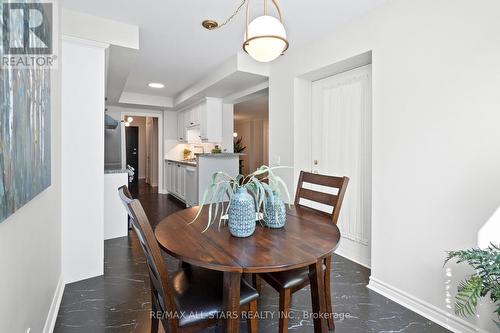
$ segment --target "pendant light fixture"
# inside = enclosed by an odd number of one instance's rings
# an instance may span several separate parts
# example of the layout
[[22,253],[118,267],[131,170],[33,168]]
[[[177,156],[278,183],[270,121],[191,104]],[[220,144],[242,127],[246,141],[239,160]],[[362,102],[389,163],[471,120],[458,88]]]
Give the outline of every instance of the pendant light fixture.
[[242,2],[233,14],[221,24],[214,20],[206,20],[202,22],[202,26],[209,30],[215,30],[224,26],[234,18],[246,3],[247,7],[246,9],[245,32],[243,47],[244,51],[257,61],[262,62],[269,62],[274,60],[284,53],[288,49],[289,45],[283,23],[282,13],[278,4],[278,0],[271,0],[272,4],[276,11],[277,17],[268,15],[268,0],[264,0],[263,15],[256,18],[250,22],[250,0],[243,0]]
[[247,1],[246,21],[245,40],[243,44],[243,50],[249,54],[254,60],[261,62],[269,62],[274,60],[284,53],[288,49],[289,44],[286,38],[286,31],[283,24],[282,13],[276,0],[271,0],[274,6],[278,15],[278,18],[268,15],[268,1],[264,0],[264,15],[258,17],[249,23],[250,13],[250,0]]

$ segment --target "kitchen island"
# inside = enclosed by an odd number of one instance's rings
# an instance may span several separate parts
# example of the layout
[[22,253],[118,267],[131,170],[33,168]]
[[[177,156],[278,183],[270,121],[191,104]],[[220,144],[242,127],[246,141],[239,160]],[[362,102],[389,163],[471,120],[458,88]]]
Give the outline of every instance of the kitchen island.
[[185,203],[189,207],[198,205],[202,199],[203,195],[211,180],[212,175],[217,172],[223,171],[234,177],[238,176],[239,168],[239,154],[228,153],[212,154],[196,154],[196,160],[179,160],[166,158],[166,186],[168,193],[174,196]]
[[126,169],[111,168],[105,169],[104,184],[104,240],[120,237],[128,236],[128,218],[127,213],[123,206],[118,194],[118,188],[124,185],[128,185],[128,172]]

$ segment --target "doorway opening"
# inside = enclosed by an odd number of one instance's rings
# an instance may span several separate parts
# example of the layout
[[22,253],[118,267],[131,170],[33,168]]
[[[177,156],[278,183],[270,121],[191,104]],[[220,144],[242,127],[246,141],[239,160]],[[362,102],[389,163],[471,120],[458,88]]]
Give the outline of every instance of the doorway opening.
[[134,171],[134,175],[129,183],[129,187],[132,194],[137,193],[157,193],[159,181],[159,151],[158,147],[159,131],[158,118],[146,116],[125,115],[126,124],[125,131],[125,157],[126,165],[132,167]]
[[263,165],[268,165],[269,147],[269,123],[268,90],[242,102],[234,104],[234,135],[234,152],[243,154],[240,157],[240,174],[247,175]]

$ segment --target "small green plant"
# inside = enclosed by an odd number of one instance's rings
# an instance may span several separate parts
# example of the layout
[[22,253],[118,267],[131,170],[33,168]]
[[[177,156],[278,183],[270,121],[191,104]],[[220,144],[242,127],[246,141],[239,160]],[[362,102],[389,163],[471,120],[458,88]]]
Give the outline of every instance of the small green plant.
[[241,137],[240,137],[234,140],[234,153],[242,153],[247,147],[242,145],[244,144],[242,142],[243,138]]
[[196,216],[190,224],[195,222],[199,217],[206,204],[208,205],[208,220],[206,228],[202,231],[204,232],[218,219],[219,223],[218,228],[222,225],[223,221],[222,217],[228,213],[231,202],[231,198],[236,191],[241,187],[246,188],[254,198],[256,209],[256,213],[264,212],[266,208],[266,197],[280,197],[283,189],[290,203],[290,195],[287,187],[284,181],[273,172],[277,169],[289,168],[287,167],[270,167],[263,165],[255,171],[247,176],[239,175],[234,178],[224,172],[218,172],[213,174],[211,181],[204,193]]
[[212,154],[218,154],[222,153],[222,151],[219,145],[215,145],[215,146],[211,151]]
[[492,244],[486,249],[471,249],[448,252],[448,256],[445,261],[445,264],[455,258],[457,263],[466,262],[477,272],[470,276],[459,284],[455,304],[455,313],[463,317],[472,316],[475,314],[479,299],[488,295],[493,302],[497,307],[495,312],[499,321],[495,321],[496,325],[500,328],[500,247],[496,245]]
[[[244,144],[242,142],[243,138],[242,137],[238,137],[240,138],[235,139],[233,143],[234,143],[234,148],[233,146],[234,153],[242,153],[247,147],[242,145]],[[239,173],[242,174],[243,172],[243,158],[242,160],[240,156],[239,163]]]

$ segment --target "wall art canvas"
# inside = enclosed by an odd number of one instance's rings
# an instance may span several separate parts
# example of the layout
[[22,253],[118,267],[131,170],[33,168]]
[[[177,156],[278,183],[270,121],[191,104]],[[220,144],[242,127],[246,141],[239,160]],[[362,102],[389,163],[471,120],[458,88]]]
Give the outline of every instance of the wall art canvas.
[[[0,71],[0,223],[44,190],[51,185],[50,115],[50,69],[35,66],[22,68],[1,66]],[[10,21],[11,26],[21,26],[23,21],[16,22],[14,16]],[[4,43],[0,47],[0,54],[5,55],[5,29],[3,36]],[[48,28],[45,33],[50,33]]]
[[50,127],[50,71],[46,69],[23,69],[5,70],[1,69],[0,73],[1,77],[0,96],[0,164],[1,175],[0,180],[0,222],[5,219],[45,189],[51,184]]

